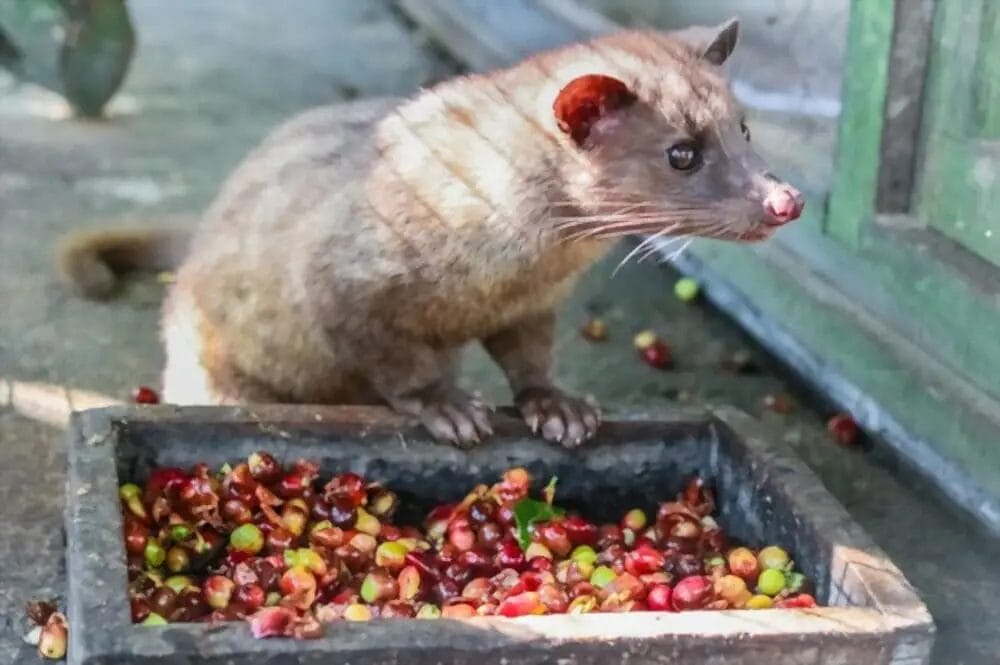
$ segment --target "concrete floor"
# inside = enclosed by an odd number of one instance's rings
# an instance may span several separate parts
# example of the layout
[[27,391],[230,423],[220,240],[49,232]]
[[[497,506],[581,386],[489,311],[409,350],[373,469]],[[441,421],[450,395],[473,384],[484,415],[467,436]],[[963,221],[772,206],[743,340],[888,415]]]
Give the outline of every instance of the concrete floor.
[[[55,382],[124,397],[134,384],[156,383],[161,357],[156,337],[156,315],[162,287],[149,279],[130,284],[122,298],[102,306],[73,300],[53,280],[48,260],[55,237],[69,229],[127,218],[151,224],[168,212],[194,215],[209,201],[222,177],[267,128],[293,111],[346,96],[405,92],[453,72],[453,67],[403,26],[382,1],[300,0],[293,15],[271,3],[132,0],[142,46],[112,122],[90,123],[51,120],[60,109],[42,94],[0,88],[0,376]],[[676,401],[727,402],[761,415],[812,466],[824,483],[892,557],[929,603],[940,628],[935,662],[941,665],[996,665],[1000,660],[1000,618],[994,604],[1000,590],[995,568],[1000,546],[982,537],[876,448],[849,451],[832,445],[824,432],[824,406],[796,388],[781,368],[758,352],[736,327],[705,305],[683,306],[671,296],[672,276],[656,265],[630,266],[610,277],[623,252],[617,252],[588,275],[560,316],[559,369],[565,387],[595,393],[613,413]],[[60,433],[9,413],[0,413],[0,620],[0,663],[36,662],[32,650],[19,642],[25,628],[21,610],[26,598],[61,595],[63,587],[61,516],[64,451]],[[630,345],[633,331],[655,327],[673,346],[678,368],[657,373],[636,360]],[[470,351],[464,379],[502,402],[509,397],[498,374],[478,351]],[[598,312],[610,323],[612,340],[596,346],[580,339],[576,328],[589,310]],[[751,349],[764,365],[761,373],[736,376],[720,367],[720,362],[736,349]],[[785,391],[794,394],[797,408],[787,416],[760,411],[763,395]]]

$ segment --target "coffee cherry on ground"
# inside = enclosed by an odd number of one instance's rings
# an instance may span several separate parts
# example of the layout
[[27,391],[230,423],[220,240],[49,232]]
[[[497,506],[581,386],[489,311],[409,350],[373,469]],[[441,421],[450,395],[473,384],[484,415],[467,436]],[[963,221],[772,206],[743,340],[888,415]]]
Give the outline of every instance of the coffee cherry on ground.
[[849,446],[855,444],[858,440],[860,432],[858,425],[850,415],[845,413],[841,413],[830,418],[827,422],[827,429],[835,442],[844,446]]
[[40,630],[37,652],[45,659],[58,660],[64,658],[67,650],[68,632],[68,626],[65,616],[58,612],[53,612]]
[[693,302],[698,296],[700,291],[700,287],[697,281],[689,277],[684,277],[677,280],[674,286],[674,293],[677,299],[685,303]]
[[762,571],[758,579],[757,586],[759,592],[768,596],[774,597],[784,589],[785,585],[785,574],[780,570],[771,568]]
[[649,366],[659,369],[667,369],[673,366],[673,361],[670,349],[664,342],[658,340],[640,350],[640,356]]
[[599,342],[607,340],[608,336],[607,324],[602,319],[596,318],[590,318],[583,323],[580,330],[581,336],[585,339],[592,342]]
[[658,337],[652,330],[647,329],[641,331],[634,336],[633,341],[633,345],[637,350],[641,350],[651,345],[657,341]]
[[147,386],[139,386],[132,391],[132,401],[137,404],[158,404],[160,400],[158,393],[153,389]]
[[787,552],[783,549],[777,546],[769,546],[760,550],[756,557],[762,570],[771,569],[783,570],[787,569],[790,563],[790,558]]

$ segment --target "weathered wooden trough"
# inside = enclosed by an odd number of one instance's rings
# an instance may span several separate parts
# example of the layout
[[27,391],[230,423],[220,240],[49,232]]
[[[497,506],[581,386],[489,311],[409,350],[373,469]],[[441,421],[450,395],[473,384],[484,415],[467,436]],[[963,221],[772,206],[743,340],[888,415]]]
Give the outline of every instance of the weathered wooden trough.
[[[733,410],[673,411],[640,420],[605,423],[597,441],[571,452],[533,439],[515,418],[498,417],[494,440],[468,453],[434,443],[409,423],[380,409],[292,407],[228,408],[160,407],[98,409],[76,416],[71,432],[67,517],[71,665],[350,663],[356,665],[402,663],[519,664],[703,663],[791,665],[849,663],[916,665],[928,662],[933,636],[932,617],[903,576],[839,506],[802,462],[748,416]],[[684,476],[698,471],[716,480],[723,524],[732,535],[748,541],[778,543],[792,551],[799,567],[816,582],[818,600],[829,607],[806,610],[747,610],[715,612],[604,614],[429,621],[393,619],[329,624],[321,640],[253,640],[246,624],[175,624],[159,627],[132,626],[126,594],[126,571],[117,488],[120,482],[143,479],[153,466],[234,461],[264,448],[283,461],[304,457],[319,461],[325,473],[350,469],[386,483],[410,503],[424,506],[455,499],[476,482],[494,480],[506,467],[525,465],[539,478],[559,475],[559,501],[599,515],[637,505],[650,505],[677,492]]]

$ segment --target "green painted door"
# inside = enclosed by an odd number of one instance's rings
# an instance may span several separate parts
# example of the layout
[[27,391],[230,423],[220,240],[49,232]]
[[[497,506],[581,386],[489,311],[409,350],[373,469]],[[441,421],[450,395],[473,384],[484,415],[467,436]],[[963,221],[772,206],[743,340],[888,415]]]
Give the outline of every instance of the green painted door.
[[968,0],[964,2],[942,2],[938,4],[928,83],[925,130],[925,151],[916,211],[926,224],[992,264],[1000,267],[1000,3],[995,0]]

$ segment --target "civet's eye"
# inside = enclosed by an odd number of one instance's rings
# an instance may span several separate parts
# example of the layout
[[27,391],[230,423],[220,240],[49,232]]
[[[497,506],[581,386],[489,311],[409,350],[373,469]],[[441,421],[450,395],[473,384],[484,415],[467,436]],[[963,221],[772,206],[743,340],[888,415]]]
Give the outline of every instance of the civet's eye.
[[745,139],[749,142],[751,139],[751,134],[749,129],[744,120],[740,120],[740,128],[743,135]]
[[685,171],[691,170],[697,167],[701,161],[701,153],[697,146],[689,142],[680,142],[668,148],[667,155],[670,166],[676,170]]

